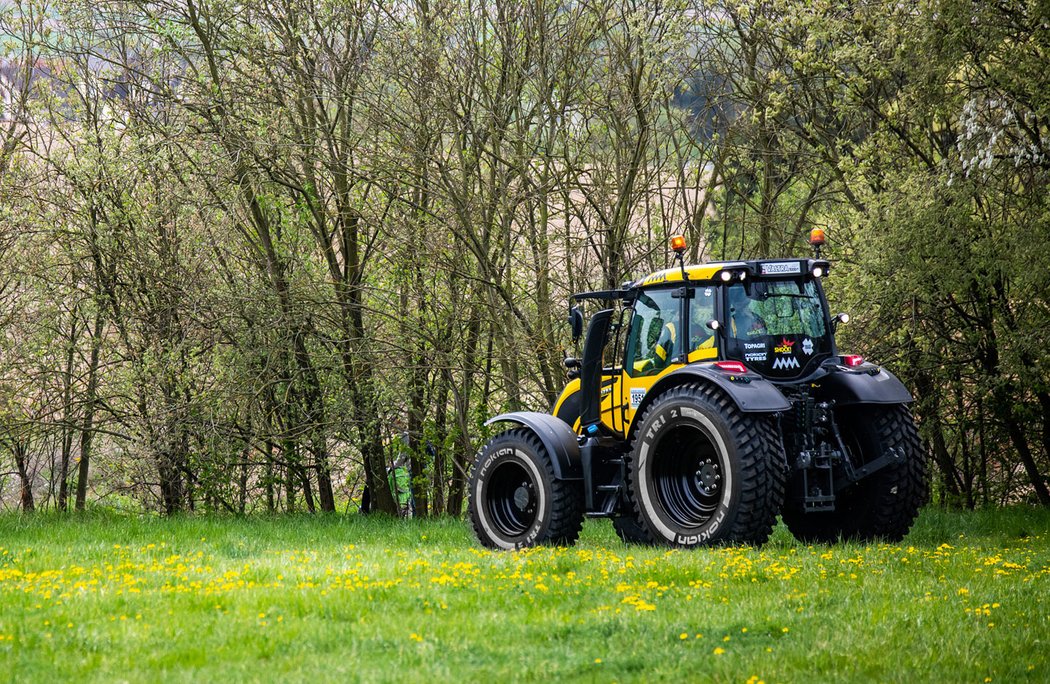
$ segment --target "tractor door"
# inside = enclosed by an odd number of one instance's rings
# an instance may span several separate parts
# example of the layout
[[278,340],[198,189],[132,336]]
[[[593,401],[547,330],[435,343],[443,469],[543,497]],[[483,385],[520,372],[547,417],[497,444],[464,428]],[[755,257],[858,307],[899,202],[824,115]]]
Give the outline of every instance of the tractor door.
[[627,328],[631,317],[631,308],[624,308],[620,312],[618,321],[611,326],[607,342],[603,352],[603,367],[600,389],[601,422],[614,433],[621,436],[625,435],[623,403],[623,375],[622,362],[623,334]]
[[627,330],[623,364],[620,401],[621,406],[620,431],[624,434],[633,420],[635,411],[648,391],[656,381],[672,368],[678,366],[682,350],[682,341],[685,331],[682,318],[683,298],[676,295],[676,289],[654,289],[642,291],[636,299],[631,310],[630,324]]

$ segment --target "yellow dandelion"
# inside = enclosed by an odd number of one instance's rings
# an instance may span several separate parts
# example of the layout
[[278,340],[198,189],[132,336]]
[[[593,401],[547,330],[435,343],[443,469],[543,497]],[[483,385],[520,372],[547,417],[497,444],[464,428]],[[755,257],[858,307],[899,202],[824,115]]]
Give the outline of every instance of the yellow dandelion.
[[685,640],[688,638],[688,634],[684,632],[679,635],[680,640]]
[[596,664],[600,664],[603,662],[601,658],[595,658],[594,663]]
[[716,655],[721,655],[725,653],[725,649],[724,649],[720,647],[715,647],[717,648],[713,649],[713,654]]

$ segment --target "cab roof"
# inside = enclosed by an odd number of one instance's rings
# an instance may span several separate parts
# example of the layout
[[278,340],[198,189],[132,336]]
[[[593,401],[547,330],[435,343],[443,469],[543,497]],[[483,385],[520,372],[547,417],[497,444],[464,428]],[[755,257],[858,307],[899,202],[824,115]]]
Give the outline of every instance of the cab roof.
[[722,261],[696,265],[671,267],[650,274],[636,281],[624,283],[621,289],[578,293],[573,295],[572,299],[629,299],[640,290],[678,283],[701,285],[713,285],[750,279],[777,280],[824,276],[830,271],[830,264],[826,259],[774,259],[739,261]]
[[655,272],[629,285],[628,289],[638,289],[670,283],[683,282],[702,284],[714,284],[747,278],[770,279],[780,279],[813,275],[820,277],[828,273],[830,266],[828,261],[821,259],[769,259],[763,260],[713,262],[705,264],[680,267],[672,267]]

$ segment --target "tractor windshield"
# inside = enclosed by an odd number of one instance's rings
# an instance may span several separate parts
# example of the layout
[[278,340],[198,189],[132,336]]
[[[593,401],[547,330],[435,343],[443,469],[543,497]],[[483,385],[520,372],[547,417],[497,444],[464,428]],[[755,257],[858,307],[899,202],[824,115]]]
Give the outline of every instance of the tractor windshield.
[[831,354],[832,342],[822,294],[813,280],[754,281],[749,287],[739,284],[730,286],[726,292],[727,357],[740,360],[755,371],[772,378],[794,378],[811,371],[824,358]]

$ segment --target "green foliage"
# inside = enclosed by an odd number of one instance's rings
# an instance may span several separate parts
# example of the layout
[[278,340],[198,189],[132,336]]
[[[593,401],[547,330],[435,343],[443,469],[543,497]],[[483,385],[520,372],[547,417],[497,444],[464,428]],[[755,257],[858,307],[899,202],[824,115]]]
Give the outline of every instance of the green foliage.
[[394,435],[409,432],[413,450],[415,498],[458,513],[470,460],[487,433],[483,420],[501,409],[548,409],[563,383],[564,301],[568,293],[615,285],[668,264],[667,236],[688,233],[695,259],[798,255],[812,226],[827,226],[835,271],[828,284],[837,310],[852,309],[855,324],[843,329],[843,344],[886,363],[913,387],[945,503],[973,506],[1031,499],[1050,504],[1050,352],[1048,159],[1050,134],[1044,13],[1038,2],[841,3],[809,0],[597,3],[323,3],[247,4],[208,0],[187,8],[161,3],[27,1],[0,9],[3,56],[29,76],[0,84],[10,113],[0,131],[0,419],[28,455],[22,488],[62,508],[62,489],[91,480],[97,497],[128,495],[154,510],[330,510],[374,487],[379,507],[394,509],[382,490]]

